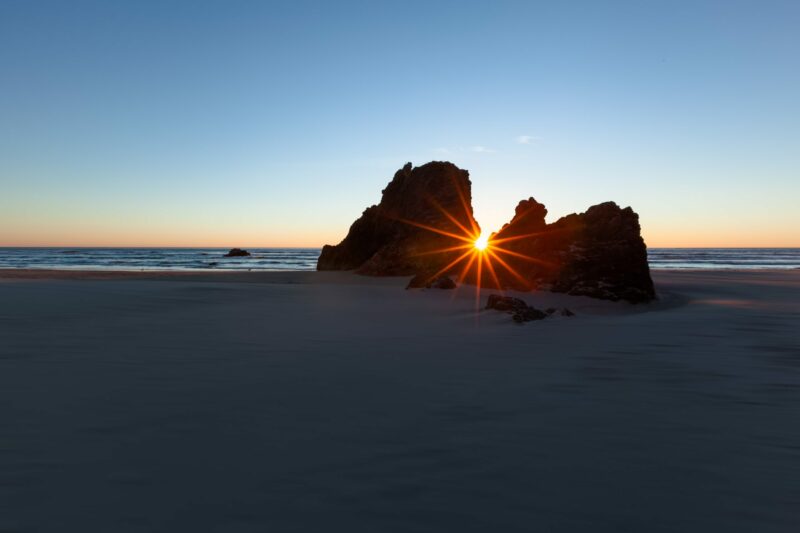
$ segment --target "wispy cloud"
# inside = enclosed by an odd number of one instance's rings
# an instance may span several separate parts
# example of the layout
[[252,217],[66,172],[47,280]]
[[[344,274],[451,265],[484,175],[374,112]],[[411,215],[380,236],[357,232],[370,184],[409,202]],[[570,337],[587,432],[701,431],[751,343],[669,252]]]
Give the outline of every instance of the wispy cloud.
[[521,135],[515,138],[516,143],[524,145],[532,145],[541,139],[540,137],[527,135]]
[[470,150],[471,151],[475,153],[482,153],[487,154],[496,153],[496,150],[489,148],[488,148],[484,146],[477,145],[471,147]]

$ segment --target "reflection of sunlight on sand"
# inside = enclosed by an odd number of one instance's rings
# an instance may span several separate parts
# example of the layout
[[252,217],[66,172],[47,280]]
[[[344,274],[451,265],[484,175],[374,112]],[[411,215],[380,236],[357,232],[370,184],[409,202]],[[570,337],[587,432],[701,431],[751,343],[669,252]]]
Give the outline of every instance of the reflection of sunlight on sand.
[[754,300],[736,299],[722,299],[719,298],[715,299],[709,299],[695,300],[693,303],[712,305],[744,309],[753,309],[762,308],[766,306],[762,302],[758,302]]
[[685,295],[690,305],[723,311],[744,311],[794,313],[800,313],[800,301],[797,296],[800,285],[800,271],[750,270],[740,270],[698,271],[653,271],[655,281],[661,295]]
[[731,298],[705,298],[700,300],[693,300],[692,304],[701,304],[723,308],[732,309],[738,309],[763,312],[767,311],[784,312],[796,309],[797,303],[790,301],[782,301],[773,299],[769,300],[764,299],[754,300]]

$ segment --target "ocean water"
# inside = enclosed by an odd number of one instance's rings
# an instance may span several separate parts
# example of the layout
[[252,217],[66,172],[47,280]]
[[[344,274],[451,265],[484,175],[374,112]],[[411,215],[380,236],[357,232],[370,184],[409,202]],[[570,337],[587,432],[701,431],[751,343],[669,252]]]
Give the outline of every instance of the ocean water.
[[648,257],[651,268],[663,269],[800,269],[800,248],[649,248]]
[[214,248],[0,248],[0,268],[20,268],[86,270],[257,270],[265,271],[315,270],[320,248],[247,248],[252,257],[225,258],[228,249]]
[[[315,270],[320,248],[250,248],[251,257],[241,258],[226,258],[222,256],[229,250],[217,248],[0,248],[0,268],[70,269],[75,270],[260,270],[264,271]],[[800,269],[800,248],[650,248],[649,253],[650,268],[667,269]]]

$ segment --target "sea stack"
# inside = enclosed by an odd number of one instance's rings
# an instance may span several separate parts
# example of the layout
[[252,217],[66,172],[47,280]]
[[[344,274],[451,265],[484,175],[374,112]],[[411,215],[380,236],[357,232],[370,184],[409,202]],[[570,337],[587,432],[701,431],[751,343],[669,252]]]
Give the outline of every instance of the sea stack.
[[431,162],[416,168],[410,162],[397,172],[383,192],[381,202],[368,208],[351,226],[347,235],[339,245],[325,245],[318,260],[317,270],[355,270],[359,273],[378,276],[401,275],[413,275],[421,273],[435,273],[459,255],[453,248],[466,243],[455,236],[470,236],[479,234],[480,230],[474,218],[471,203],[471,185],[468,172],[448,162]]
[[568,215],[551,224],[546,223],[547,208],[533,198],[520,201],[511,221],[490,237],[488,249],[480,251],[470,244],[481,234],[471,206],[471,185],[468,172],[448,162],[432,162],[416,168],[409,163],[399,170],[385,189],[380,203],[366,209],[340,244],[323,247],[317,266],[318,270],[353,270],[361,274],[381,276],[398,275],[415,275],[410,287],[423,287],[440,276],[455,276],[460,283],[479,284],[484,287],[521,290],[546,290],[610,300],[643,303],[656,298],[649,269],[646,246],[642,238],[637,214],[629,207],[621,208],[612,201],[593,206],[583,213]]
[[248,257],[252,255],[246,250],[241,249],[237,248],[232,248],[228,253],[223,256],[224,257]]
[[620,208],[615,202],[608,202],[590,207],[585,213],[568,215],[550,224],[545,223],[546,208],[532,198],[519,202],[512,220],[490,238],[498,253],[518,275],[511,275],[510,269],[501,269],[499,275],[502,287],[523,290],[542,289],[609,300],[623,300],[634,303],[648,302],[656,297],[649,269],[646,246],[642,238],[637,214],[630,207]]

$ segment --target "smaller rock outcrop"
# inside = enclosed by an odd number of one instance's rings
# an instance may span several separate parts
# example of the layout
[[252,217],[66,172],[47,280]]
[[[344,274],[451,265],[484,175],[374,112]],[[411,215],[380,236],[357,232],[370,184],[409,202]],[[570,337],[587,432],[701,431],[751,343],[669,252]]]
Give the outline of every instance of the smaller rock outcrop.
[[419,288],[434,289],[442,289],[449,290],[457,288],[457,285],[453,279],[447,276],[441,276],[436,278],[432,278],[428,275],[418,274],[412,278],[406,288],[407,289]]
[[[500,271],[500,286],[520,290],[543,289],[575,295],[616,301],[622,300],[634,303],[648,302],[656,297],[649,269],[646,246],[641,236],[638,216],[630,207],[622,208],[611,201],[590,207],[585,213],[567,215],[551,224],[545,223],[546,207],[532,198],[520,202],[516,209],[514,218],[492,237],[496,249],[517,275],[511,275],[510,270]],[[484,285],[490,284],[492,280],[486,279]]]
[[552,308],[545,309],[545,313],[549,316],[553,316],[556,314],[566,317],[570,317],[575,316],[575,313],[570,310],[571,309],[565,308],[559,309],[550,307]]
[[246,250],[241,249],[237,248],[233,248],[226,254],[222,257],[248,257],[252,255]]
[[491,294],[488,298],[486,309],[493,309],[511,314],[514,321],[520,323],[547,318],[548,314],[529,305],[521,299],[495,294]]

